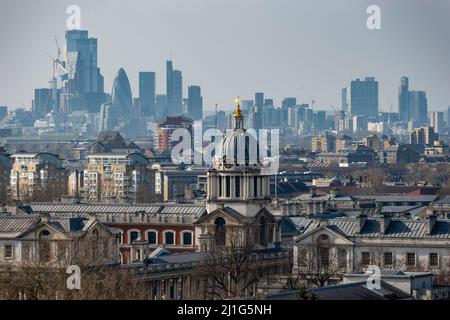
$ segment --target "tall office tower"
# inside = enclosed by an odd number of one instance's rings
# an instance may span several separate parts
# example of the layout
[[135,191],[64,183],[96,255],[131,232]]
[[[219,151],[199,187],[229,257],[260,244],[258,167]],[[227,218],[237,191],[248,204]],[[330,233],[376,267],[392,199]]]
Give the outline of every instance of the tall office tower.
[[60,110],[58,111],[67,112],[78,110],[87,111],[91,113],[95,113],[99,112],[101,104],[105,101],[104,86],[104,80],[97,63],[97,38],[88,38],[88,31],[84,30],[70,30],[66,32],[66,49],[64,61],[64,68],[66,72],[62,78],[62,86]]
[[156,96],[155,102],[156,108],[156,119],[161,118],[165,116],[166,107],[167,103],[167,96],[163,94],[159,94],[157,95]]
[[367,132],[368,128],[368,119],[366,116],[362,116],[361,115],[357,116],[353,116],[352,122],[353,120],[352,128],[354,133],[361,132]]
[[447,114],[446,121],[446,127],[449,128],[450,128],[450,105],[447,109],[446,116]]
[[424,125],[428,123],[427,114],[428,113],[427,104],[426,91],[409,91],[408,99],[410,114],[410,120],[413,120],[415,126],[418,125]]
[[6,106],[0,106],[0,120],[4,118],[8,113],[8,107]]
[[411,119],[411,114],[409,106],[409,81],[408,77],[404,76],[402,77],[401,78],[401,83],[399,87],[398,98],[398,106],[400,121],[407,122]]
[[346,126],[346,121],[347,117],[345,111],[343,110],[339,111],[336,111],[335,116],[334,122],[335,130],[338,132],[344,131],[347,129]]
[[173,67],[172,61],[166,61],[166,78],[167,100],[167,115],[172,116],[183,115],[182,90],[182,72],[178,70],[174,70]]
[[274,106],[274,104],[273,99],[264,99],[264,106]]
[[139,98],[141,113],[141,115],[146,116],[155,116],[155,72],[139,72]]
[[295,106],[297,104],[296,102],[296,98],[294,97],[286,97],[288,98],[284,98],[282,102],[282,108],[287,108]]
[[100,133],[104,131],[113,130],[118,125],[118,121],[116,111],[113,107],[112,103],[105,103],[101,105],[100,111],[98,129],[98,133]]
[[190,117],[194,120],[202,120],[203,116],[203,99],[201,95],[201,90],[200,86],[189,86],[188,89],[187,113],[189,117]]
[[47,88],[43,88],[39,89],[35,89],[34,93],[34,97],[32,109],[33,113],[34,113],[40,117],[41,117],[52,111],[52,90]]
[[348,110],[347,101],[347,88],[342,88],[341,91],[341,110],[347,111]]
[[434,131],[439,134],[445,133],[444,132],[445,127],[444,122],[444,112],[432,112],[430,115],[430,126],[434,128]]
[[296,128],[298,124],[298,108],[297,106],[293,106],[288,108],[287,121],[288,126],[294,128]]
[[315,122],[314,127],[318,130],[322,130],[326,129],[326,111],[317,111],[316,115],[315,116]]
[[241,100],[241,109],[245,112],[249,112],[253,106],[254,105],[253,100]]
[[378,83],[374,77],[366,77],[365,80],[356,79],[352,81],[349,88],[347,88],[346,96],[347,102],[347,113],[352,116],[361,115],[371,117],[378,117]]
[[126,73],[123,68],[120,68],[116,76],[113,84],[112,93],[112,106],[116,115],[123,120],[132,118],[133,113],[132,104],[132,95],[130,83]]
[[260,92],[256,92],[258,93],[255,93],[255,105],[256,107],[260,107],[264,106],[264,93]]

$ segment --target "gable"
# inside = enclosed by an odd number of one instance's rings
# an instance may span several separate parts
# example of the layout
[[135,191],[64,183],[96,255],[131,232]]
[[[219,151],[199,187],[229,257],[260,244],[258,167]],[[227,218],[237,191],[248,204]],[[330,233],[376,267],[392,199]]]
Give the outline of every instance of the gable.
[[39,239],[39,235],[42,231],[47,230],[49,231],[51,235],[50,239],[55,240],[63,240],[70,239],[70,237],[64,233],[53,226],[45,222],[41,222],[33,228],[28,230],[19,236],[19,238],[29,240]]
[[353,241],[350,240],[343,235],[325,226],[321,226],[313,230],[304,234],[297,239],[296,243],[299,244],[305,244],[305,245],[314,243],[315,240],[321,235],[327,235],[331,240],[333,245],[353,245]]
[[241,224],[247,222],[247,219],[242,215],[236,211],[228,207],[224,207],[226,208],[219,208],[208,214],[200,218],[195,222],[194,221],[194,225],[203,224],[214,224],[215,220],[220,217],[221,217],[225,220],[227,224],[235,225],[237,224]]

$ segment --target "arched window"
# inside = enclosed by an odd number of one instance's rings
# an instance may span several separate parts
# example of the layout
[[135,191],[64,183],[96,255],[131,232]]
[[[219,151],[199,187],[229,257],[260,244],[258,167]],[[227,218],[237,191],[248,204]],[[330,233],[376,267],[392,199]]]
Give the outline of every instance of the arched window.
[[185,231],[183,232],[182,233],[182,244],[185,245],[192,245],[192,233],[189,231]]
[[128,234],[130,235],[129,240],[129,244],[132,244],[135,240],[139,240],[140,239],[140,235],[139,231],[132,231]]
[[157,232],[155,231],[148,231],[147,234],[147,240],[148,244],[156,245],[158,243],[157,240]]
[[241,194],[240,181],[241,183],[240,177],[238,176],[236,177],[235,178],[235,183],[236,197],[239,198],[240,198]]
[[164,243],[167,245],[175,245],[175,232],[171,231],[166,231],[164,234]]
[[215,221],[215,241],[216,245],[222,246],[220,245],[225,245],[226,235],[226,224],[225,220],[221,217],[218,217]]
[[100,236],[99,235],[99,231],[97,228],[93,230],[93,235],[96,237]]
[[48,230],[44,230],[40,232],[39,235],[39,239],[46,239],[50,236],[50,232]]
[[317,240],[318,257],[319,259],[318,263],[320,267],[324,267],[329,265],[330,259],[329,252],[329,248],[330,240],[328,236],[323,234],[322,236],[321,234]]

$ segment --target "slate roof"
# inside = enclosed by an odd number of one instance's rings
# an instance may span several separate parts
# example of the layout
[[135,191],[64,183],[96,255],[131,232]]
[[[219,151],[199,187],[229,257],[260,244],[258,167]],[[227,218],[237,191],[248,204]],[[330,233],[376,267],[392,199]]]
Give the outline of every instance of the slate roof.
[[42,220],[38,217],[34,216],[16,216],[4,215],[0,217],[0,232],[15,233],[20,233],[25,231],[38,223]]
[[[382,280],[380,280],[381,289],[372,290],[366,287],[367,282],[365,281],[334,285],[318,288],[311,288],[307,291],[315,295],[317,300],[395,300],[412,299],[409,295]],[[298,298],[299,291],[287,291],[289,292],[270,293],[264,298],[267,300],[297,300]],[[252,297],[251,299],[256,299]]]
[[291,216],[287,218],[289,219],[293,222],[299,232],[304,232],[313,221],[312,219],[296,216]]
[[76,204],[54,203],[31,203],[29,206],[33,212],[57,213],[84,214],[107,213],[130,213],[143,212],[153,214],[153,213],[170,214],[189,214],[198,215],[204,212],[206,209],[204,205],[188,204]]
[[355,201],[355,200],[352,196],[344,195],[334,195],[330,194],[324,195],[316,195],[314,196],[308,193],[307,194],[303,194],[298,196],[294,198],[294,200],[303,201]]
[[327,227],[333,230],[339,231],[348,236],[352,237],[356,236],[363,237],[403,238],[416,238],[439,239],[450,239],[450,220],[437,220],[430,235],[428,233],[428,226],[429,222],[426,220],[400,219],[392,219],[385,233],[384,234],[380,233],[380,223],[378,219],[368,218],[363,228],[361,233],[359,233],[359,223],[358,219],[352,218],[337,218],[335,219],[330,219]]

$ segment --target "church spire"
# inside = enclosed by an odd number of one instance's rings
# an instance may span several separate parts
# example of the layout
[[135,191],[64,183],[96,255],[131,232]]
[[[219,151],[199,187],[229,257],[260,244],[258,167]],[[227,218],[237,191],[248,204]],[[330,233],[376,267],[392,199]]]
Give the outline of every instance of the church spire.
[[243,116],[240,107],[240,100],[239,96],[235,99],[235,103],[237,104],[236,108],[233,113],[234,123],[234,129],[244,129],[243,126]]

